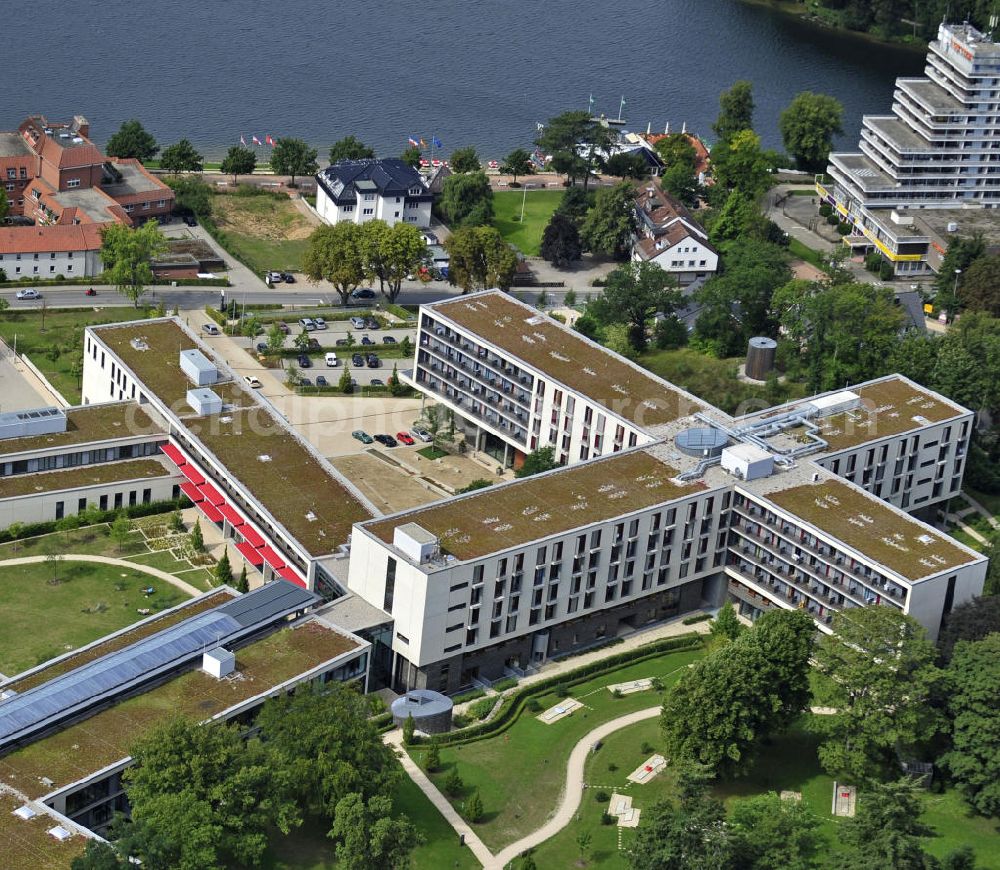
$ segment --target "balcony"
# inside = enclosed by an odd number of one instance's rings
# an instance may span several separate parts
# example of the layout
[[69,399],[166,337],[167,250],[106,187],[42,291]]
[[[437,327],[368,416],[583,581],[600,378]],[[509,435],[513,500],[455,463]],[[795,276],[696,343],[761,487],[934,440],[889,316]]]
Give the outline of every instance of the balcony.
[[487,378],[475,369],[482,364],[478,362],[472,363],[457,359],[448,353],[448,349],[434,341],[422,342],[421,347],[444,365],[463,371],[467,377],[475,379],[481,387],[476,395],[484,395],[491,391],[501,396],[505,396],[517,401],[525,410],[525,416],[530,408],[530,394],[512,384],[506,387],[497,382],[497,378]]

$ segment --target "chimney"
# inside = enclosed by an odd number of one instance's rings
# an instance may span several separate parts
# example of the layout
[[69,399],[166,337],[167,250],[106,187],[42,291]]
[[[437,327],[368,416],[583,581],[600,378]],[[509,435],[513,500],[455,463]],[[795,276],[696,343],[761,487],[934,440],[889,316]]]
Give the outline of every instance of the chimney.
[[89,138],[89,122],[83,115],[75,115],[71,127],[72,131],[84,138]]

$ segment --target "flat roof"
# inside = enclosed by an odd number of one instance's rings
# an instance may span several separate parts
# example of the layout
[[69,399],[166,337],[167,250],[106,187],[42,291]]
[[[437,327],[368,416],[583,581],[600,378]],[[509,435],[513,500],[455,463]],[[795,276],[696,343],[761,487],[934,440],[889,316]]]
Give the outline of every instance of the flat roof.
[[369,519],[372,514],[341,480],[323,466],[286,426],[262,406],[184,421],[187,428],[221,462],[291,535],[314,556],[329,553],[348,540],[353,524]]
[[34,152],[29,147],[19,132],[0,132],[0,157],[11,157],[34,156]]
[[163,432],[162,428],[152,420],[138,404],[132,401],[79,407],[66,410],[67,426],[65,432],[0,439],[0,456],[16,453],[65,446],[107,441],[118,438],[159,434]]
[[938,395],[902,378],[891,377],[850,389],[861,397],[861,406],[853,410],[834,414],[816,421],[820,428],[820,435],[828,442],[830,451],[846,449],[874,440],[922,428],[929,423],[935,423],[959,416],[967,412]]
[[782,490],[769,492],[761,496],[908,580],[913,581],[975,561],[979,558],[960,547],[949,538],[861,490],[833,478],[816,483],[807,483]]
[[16,497],[135,480],[154,479],[172,474],[160,459],[153,458],[96,464],[44,472],[0,477],[0,499]]
[[122,175],[121,181],[101,184],[102,188],[106,193],[115,198],[150,192],[162,193],[166,191],[165,187],[158,184],[138,167],[130,163],[113,161],[113,165]]
[[89,776],[106,767],[127,758],[135,741],[152,729],[178,715],[203,722],[240,703],[256,697],[359,646],[357,641],[312,619],[277,631],[236,651],[237,674],[230,678],[216,679],[197,668],[117,704],[0,758],[0,780],[35,799]]
[[83,854],[88,839],[73,828],[71,838],[60,841],[47,832],[61,823],[37,805],[32,808],[37,814],[26,820],[12,814],[25,803],[8,792],[0,788],[0,853],[4,866],[13,870],[66,870],[75,858]]
[[664,424],[702,409],[703,404],[674,386],[581,336],[551,318],[499,291],[487,292],[424,306],[433,316],[438,315],[475,334],[478,340],[491,343],[512,357],[516,358],[640,427]]
[[701,491],[706,487],[700,480],[683,485],[674,481],[677,470],[642,450],[615,455],[477,492],[441,503],[365,524],[364,528],[391,546],[395,527],[414,522],[439,538],[442,551],[461,560],[473,559],[577,528],[604,521]]
[[63,207],[74,207],[82,211],[96,223],[107,222],[112,219],[109,210],[119,204],[98,187],[56,191],[52,196]]

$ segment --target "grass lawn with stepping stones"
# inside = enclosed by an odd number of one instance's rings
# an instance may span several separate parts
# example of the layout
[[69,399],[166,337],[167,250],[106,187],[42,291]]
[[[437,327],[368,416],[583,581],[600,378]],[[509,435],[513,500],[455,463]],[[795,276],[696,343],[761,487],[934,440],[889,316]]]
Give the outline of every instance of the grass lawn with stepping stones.
[[[573,746],[590,731],[605,722],[623,715],[661,704],[661,694],[655,691],[639,692],[618,698],[607,691],[607,685],[649,677],[660,677],[668,689],[686,667],[704,655],[702,650],[667,652],[648,660],[624,666],[569,687],[570,695],[586,706],[554,724],[544,724],[536,718],[537,714],[559,703],[563,698],[553,692],[537,697],[540,707],[534,712],[524,707],[515,723],[502,733],[463,745],[441,747],[442,768],[429,775],[440,790],[451,771],[457,770],[465,785],[461,794],[450,799],[460,813],[474,790],[479,788],[485,811],[484,820],[475,825],[476,832],[494,853],[541,826],[557,807],[565,781],[567,763]],[[416,747],[409,752],[416,762],[424,767],[427,747]],[[644,759],[639,757],[621,777],[625,775]]]
[[[526,195],[524,190],[493,191],[494,216],[493,224],[507,242],[517,247],[524,255],[539,256],[542,237],[545,227],[562,200],[564,190],[527,190]],[[523,200],[524,207],[523,223],[520,219]]]

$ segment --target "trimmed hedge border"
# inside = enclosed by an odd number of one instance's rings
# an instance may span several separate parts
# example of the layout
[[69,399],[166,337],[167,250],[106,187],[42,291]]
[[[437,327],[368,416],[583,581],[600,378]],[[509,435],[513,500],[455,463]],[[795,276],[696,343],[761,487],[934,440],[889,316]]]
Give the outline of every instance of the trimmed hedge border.
[[504,699],[498,713],[489,721],[462,729],[450,735],[439,735],[439,746],[462,745],[502,733],[512,726],[519,716],[525,704],[530,698],[548,693],[557,686],[572,686],[592,677],[615,669],[621,665],[641,662],[656,657],[665,652],[693,650],[703,646],[702,635],[691,633],[654,642],[638,650],[616,654],[589,665],[584,665],[568,673],[554,676],[527,686],[513,693]]
[[681,624],[687,625],[691,625],[710,620],[713,618],[711,614],[704,613],[684,618]]

